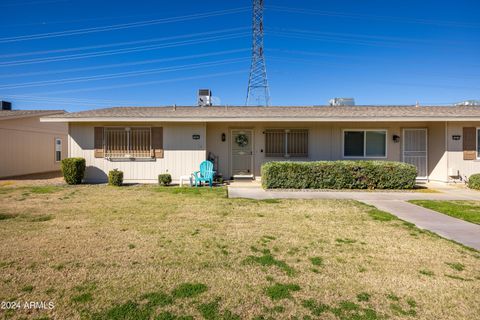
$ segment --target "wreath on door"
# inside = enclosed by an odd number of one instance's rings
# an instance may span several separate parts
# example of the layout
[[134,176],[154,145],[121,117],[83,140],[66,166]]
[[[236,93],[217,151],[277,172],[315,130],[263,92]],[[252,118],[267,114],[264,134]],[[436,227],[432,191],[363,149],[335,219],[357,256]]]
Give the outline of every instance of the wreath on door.
[[240,134],[235,138],[235,142],[239,145],[237,146],[243,147],[247,146],[249,141],[247,135],[243,134]]

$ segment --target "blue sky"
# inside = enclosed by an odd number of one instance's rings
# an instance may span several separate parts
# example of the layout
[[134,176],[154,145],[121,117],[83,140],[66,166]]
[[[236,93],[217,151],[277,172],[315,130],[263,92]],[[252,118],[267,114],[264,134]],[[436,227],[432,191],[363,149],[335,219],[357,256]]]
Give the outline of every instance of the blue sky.
[[[0,98],[12,101],[16,109],[63,109],[71,111],[122,105],[156,106],[161,105],[191,105],[195,103],[197,88],[210,88],[220,104],[241,105],[245,104],[249,67],[250,47],[251,1],[174,1],[4,0],[0,4]],[[480,22],[478,18],[480,2],[473,0],[444,1],[382,0],[295,1],[265,0],[265,38],[267,69],[272,105],[323,105],[332,97],[354,97],[359,104],[447,104],[463,100],[480,98]]]

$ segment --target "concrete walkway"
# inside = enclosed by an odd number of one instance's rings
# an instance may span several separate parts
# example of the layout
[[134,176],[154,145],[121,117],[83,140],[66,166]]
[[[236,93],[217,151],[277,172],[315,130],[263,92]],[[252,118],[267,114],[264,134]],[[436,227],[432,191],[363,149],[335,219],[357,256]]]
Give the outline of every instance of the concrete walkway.
[[436,233],[445,238],[455,241],[472,248],[480,250],[480,225],[474,224],[439,213],[435,211],[418,206],[404,201],[396,200],[365,200],[361,202],[372,205],[381,210],[395,215],[399,218],[414,224],[421,229],[425,229]]
[[371,192],[367,191],[291,191],[263,190],[259,182],[234,182],[228,188],[228,194],[230,198],[270,199],[346,199],[357,200],[376,207],[381,210],[391,213],[403,220],[413,223],[419,228],[428,230],[470,247],[480,250],[480,225],[474,224],[439,213],[435,211],[411,204],[405,201],[414,200],[473,200],[480,201],[480,192],[470,190],[460,186],[449,186],[441,184],[431,184],[427,186],[438,192],[420,192],[416,191],[406,192],[392,191],[388,192],[376,191]]

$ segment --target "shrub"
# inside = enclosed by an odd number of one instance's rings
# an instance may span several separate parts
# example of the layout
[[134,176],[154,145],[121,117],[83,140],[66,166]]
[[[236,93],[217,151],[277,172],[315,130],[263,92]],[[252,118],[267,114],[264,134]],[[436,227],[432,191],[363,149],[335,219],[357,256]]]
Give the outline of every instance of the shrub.
[[109,171],[108,180],[109,185],[116,186],[122,186],[123,182],[123,172],[118,170],[119,169],[116,169]]
[[85,171],[86,163],[84,158],[66,158],[62,160],[61,165],[62,174],[63,174],[65,182],[70,185],[80,184],[83,180]]
[[170,184],[172,181],[171,175],[169,174],[160,174],[158,177],[158,181],[160,185],[166,186]]
[[408,164],[398,162],[384,161],[329,161],[307,162],[268,162],[262,166],[262,183],[264,188],[269,189],[281,188],[286,189],[410,189],[415,186],[417,171],[415,166]]
[[472,189],[480,190],[480,174],[474,174],[469,177],[468,183],[468,187]]

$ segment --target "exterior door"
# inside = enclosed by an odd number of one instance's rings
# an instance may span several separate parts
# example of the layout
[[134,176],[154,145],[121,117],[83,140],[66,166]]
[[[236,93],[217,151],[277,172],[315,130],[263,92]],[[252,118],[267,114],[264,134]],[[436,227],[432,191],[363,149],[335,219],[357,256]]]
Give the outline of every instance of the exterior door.
[[233,177],[253,177],[253,136],[253,130],[238,130],[236,129],[231,131],[231,168]]
[[418,175],[417,179],[427,179],[428,177],[428,132],[426,128],[422,128],[418,129],[404,129],[403,134],[403,162],[413,165],[417,167]]

